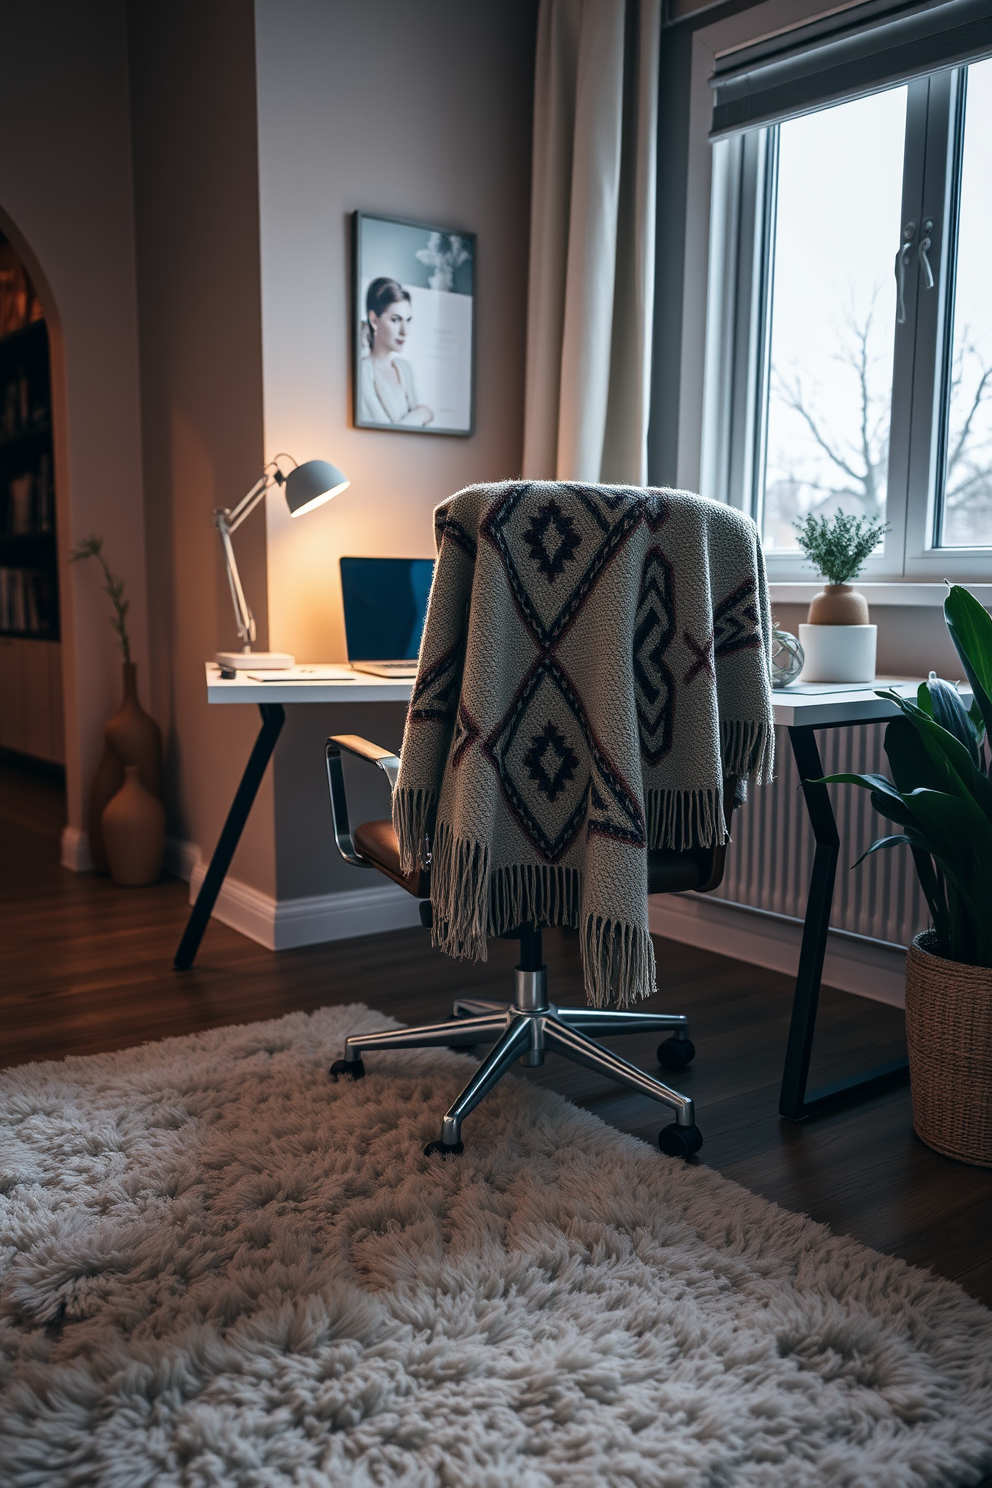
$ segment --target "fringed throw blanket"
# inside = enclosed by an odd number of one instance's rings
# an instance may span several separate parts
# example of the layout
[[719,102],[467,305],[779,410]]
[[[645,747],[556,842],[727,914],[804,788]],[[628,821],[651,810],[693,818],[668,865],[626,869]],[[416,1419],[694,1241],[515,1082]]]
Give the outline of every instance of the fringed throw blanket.
[[434,512],[438,558],[392,808],[405,871],[430,866],[435,945],[454,956],[485,960],[488,939],[528,921],[579,928],[587,997],[593,1005],[637,1000],[655,991],[653,950],[647,927],[647,850],[726,841],[724,777],[769,781],[775,749],[770,684],[770,615],[760,547],[753,521],[729,507],[684,492],[517,481],[469,488],[441,504]]

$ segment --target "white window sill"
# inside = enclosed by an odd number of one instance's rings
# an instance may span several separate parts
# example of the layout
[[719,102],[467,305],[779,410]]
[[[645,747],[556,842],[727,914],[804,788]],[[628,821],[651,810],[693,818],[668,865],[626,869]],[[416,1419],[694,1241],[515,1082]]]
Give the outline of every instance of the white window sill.
[[[945,583],[909,582],[855,582],[854,587],[865,596],[871,606],[941,607],[948,591]],[[807,604],[823,587],[822,581],[789,582],[773,581],[768,583],[772,604]],[[966,583],[965,587],[986,607],[992,607],[992,583]]]

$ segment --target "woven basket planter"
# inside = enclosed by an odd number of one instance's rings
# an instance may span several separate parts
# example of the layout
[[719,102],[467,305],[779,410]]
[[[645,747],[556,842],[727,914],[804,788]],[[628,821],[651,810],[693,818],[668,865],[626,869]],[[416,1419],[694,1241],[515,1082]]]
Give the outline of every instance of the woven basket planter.
[[961,964],[940,957],[928,948],[934,941],[932,930],[916,936],[908,952],[906,990],[906,1025],[911,1081],[914,1128],[921,1140],[936,1151],[969,1164],[992,1168],[992,969]]

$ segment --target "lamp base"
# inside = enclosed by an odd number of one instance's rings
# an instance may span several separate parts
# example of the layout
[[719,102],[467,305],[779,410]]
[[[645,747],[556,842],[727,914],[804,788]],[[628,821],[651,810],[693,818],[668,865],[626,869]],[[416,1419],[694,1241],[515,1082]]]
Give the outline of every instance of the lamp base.
[[263,652],[240,652],[221,652],[216,654],[215,659],[216,663],[226,670],[271,671],[285,670],[294,667],[294,657],[287,653]]

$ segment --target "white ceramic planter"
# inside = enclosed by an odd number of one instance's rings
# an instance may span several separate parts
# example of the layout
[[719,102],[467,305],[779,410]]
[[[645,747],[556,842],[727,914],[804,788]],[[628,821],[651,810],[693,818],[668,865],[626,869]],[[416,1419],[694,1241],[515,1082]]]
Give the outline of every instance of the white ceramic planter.
[[869,682],[875,679],[877,636],[877,628],[874,624],[862,625],[820,625],[800,624],[799,631],[805,659],[800,678],[801,682]]

